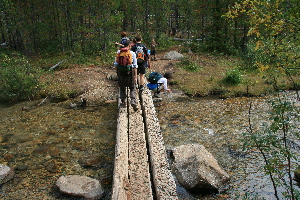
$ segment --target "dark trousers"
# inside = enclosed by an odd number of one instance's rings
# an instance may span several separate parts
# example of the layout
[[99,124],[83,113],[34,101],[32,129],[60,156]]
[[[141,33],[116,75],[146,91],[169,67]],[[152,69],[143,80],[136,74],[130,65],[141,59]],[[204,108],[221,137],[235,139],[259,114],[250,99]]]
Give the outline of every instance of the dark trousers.
[[126,88],[127,86],[130,90],[130,94],[131,104],[135,104],[136,102],[136,87],[134,86],[133,79],[132,71],[128,72],[118,72],[118,82],[120,90],[119,98],[123,101],[125,100],[126,96]]

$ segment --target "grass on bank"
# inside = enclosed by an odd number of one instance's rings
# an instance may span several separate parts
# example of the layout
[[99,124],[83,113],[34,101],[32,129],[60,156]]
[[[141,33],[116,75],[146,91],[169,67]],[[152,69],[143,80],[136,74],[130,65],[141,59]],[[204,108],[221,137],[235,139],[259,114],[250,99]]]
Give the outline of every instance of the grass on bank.
[[[3,48],[0,54],[0,90],[2,91],[0,94],[0,102],[5,103],[11,103],[26,100],[31,100],[43,98],[50,96],[58,100],[63,100],[80,95],[87,88],[76,87],[80,81],[84,79],[85,75],[83,71],[81,78],[70,72],[65,75],[59,75],[66,70],[71,71],[76,68],[83,70],[89,67],[95,67],[111,65],[114,57],[114,53],[102,57],[101,55],[95,56],[87,56],[79,54],[75,55],[66,54],[54,55],[44,55],[37,57],[27,57],[17,52],[11,50],[7,48]],[[50,71],[48,70],[53,66],[61,62],[54,70]],[[69,83],[75,83],[73,84],[67,84]]]
[[[104,56],[85,56],[80,54],[72,55],[43,56],[38,58],[28,58],[18,53],[9,51],[3,51],[0,55],[0,76],[0,88],[2,92],[0,95],[0,102],[14,102],[24,100],[30,100],[49,96],[53,96],[61,101],[80,94],[86,89],[66,85],[67,82],[80,82],[82,77],[75,76],[70,71],[66,77],[56,76],[62,71],[77,68],[98,67],[111,65],[115,55],[114,51],[108,55]],[[245,64],[242,58],[232,56],[216,55],[204,53],[184,53],[181,51],[185,58],[177,64],[175,76],[170,82],[173,88],[179,89],[191,96],[198,96],[219,95],[224,98],[234,96],[258,96],[280,90],[286,90],[294,88],[294,86],[283,72],[273,72],[271,77],[264,75],[257,70],[246,70]],[[300,73],[298,69],[291,72],[299,90],[300,80]],[[51,67],[65,59],[68,59],[52,71],[48,71]]]
[[[224,98],[235,96],[259,96],[271,93],[276,91],[293,89],[294,88],[293,84],[283,72],[273,72],[272,77],[276,77],[276,81],[268,76],[264,75],[257,70],[245,70],[245,63],[240,57],[206,54],[202,53],[196,54],[192,54],[184,53],[185,59],[177,64],[176,71],[173,78],[170,82],[174,87],[183,91],[190,96],[198,96],[219,95]],[[296,80],[296,85],[300,86],[300,75],[299,71],[293,71],[293,79]],[[181,63],[186,63],[186,59],[191,63],[190,65],[199,66],[193,68],[196,70],[188,70],[191,68],[187,68]]]

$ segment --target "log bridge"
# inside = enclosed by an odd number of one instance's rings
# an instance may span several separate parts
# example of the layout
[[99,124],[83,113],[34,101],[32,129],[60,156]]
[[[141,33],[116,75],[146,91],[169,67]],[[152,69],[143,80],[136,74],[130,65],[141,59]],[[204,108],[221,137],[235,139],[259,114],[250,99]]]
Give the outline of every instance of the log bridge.
[[116,138],[115,159],[112,194],[112,200],[168,200],[177,200],[176,184],[173,176],[171,172],[162,135],[160,129],[159,122],[157,117],[150,90],[145,90],[139,96],[137,100],[139,103],[139,110],[135,112],[132,107],[128,104],[129,100],[127,100],[127,107],[124,108],[120,107],[120,100],[119,103],[119,112]]

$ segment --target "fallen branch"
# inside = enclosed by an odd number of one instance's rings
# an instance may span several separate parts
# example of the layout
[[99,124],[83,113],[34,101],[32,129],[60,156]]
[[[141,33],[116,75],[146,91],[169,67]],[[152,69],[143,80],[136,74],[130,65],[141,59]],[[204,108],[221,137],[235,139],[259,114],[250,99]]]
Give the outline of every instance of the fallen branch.
[[36,105],[39,106],[44,103],[47,98],[48,98],[48,96],[42,100],[39,104]]
[[50,71],[54,69],[61,64],[66,61],[73,57],[73,55],[71,56],[70,57],[63,60],[51,67],[49,70]]

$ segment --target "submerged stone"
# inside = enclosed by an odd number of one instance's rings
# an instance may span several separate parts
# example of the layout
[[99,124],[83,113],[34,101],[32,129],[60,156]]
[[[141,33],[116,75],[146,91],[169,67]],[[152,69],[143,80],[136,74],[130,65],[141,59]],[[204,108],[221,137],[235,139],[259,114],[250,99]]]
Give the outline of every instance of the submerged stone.
[[11,168],[5,165],[0,164],[0,185],[7,182],[13,178],[15,173],[14,172]]
[[77,197],[81,197],[92,200],[96,199],[95,200],[100,198],[103,192],[102,186],[100,185],[99,181],[85,176],[73,175],[70,175],[66,176],[62,176],[58,179],[56,184],[60,191],[63,193],[73,196]]

